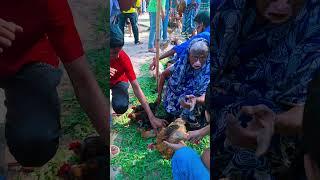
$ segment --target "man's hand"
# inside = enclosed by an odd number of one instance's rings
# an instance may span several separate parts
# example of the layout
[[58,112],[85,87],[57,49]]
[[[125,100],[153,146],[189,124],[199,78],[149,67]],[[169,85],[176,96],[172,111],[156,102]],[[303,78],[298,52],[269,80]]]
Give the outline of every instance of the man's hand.
[[242,108],[240,112],[250,115],[253,119],[248,123],[248,127],[246,128],[241,127],[240,123],[233,115],[228,115],[227,120],[227,138],[233,145],[237,145],[243,147],[252,148],[256,146],[256,155],[259,156],[263,155],[268,149],[271,142],[272,137],[274,133],[274,125],[276,117],[275,113],[271,109],[264,105],[259,105],[255,106],[246,106]]
[[163,141],[166,146],[174,150],[175,151],[179,150],[179,149],[184,147],[187,145],[185,144],[182,142],[181,142],[177,144],[173,144],[166,141]]
[[16,33],[23,32],[23,28],[20,26],[19,26],[12,22],[8,22],[0,18],[0,53],[2,53],[3,52],[5,48],[9,48],[12,44],[16,37]]
[[193,110],[196,104],[196,97],[193,95],[186,95],[185,97],[187,100],[184,99],[180,101],[180,104],[183,108],[188,109],[191,111]]
[[110,68],[110,77],[112,77],[116,74],[117,70],[113,68]]
[[154,70],[156,67],[156,57],[154,57],[151,64],[150,63],[149,70]]
[[158,131],[157,130],[158,128],[162,128],[167,126],[168,124],[169,123],[165,120],[154,117],[150,119],[150,122],[153,128],[155,133],[157,134]]

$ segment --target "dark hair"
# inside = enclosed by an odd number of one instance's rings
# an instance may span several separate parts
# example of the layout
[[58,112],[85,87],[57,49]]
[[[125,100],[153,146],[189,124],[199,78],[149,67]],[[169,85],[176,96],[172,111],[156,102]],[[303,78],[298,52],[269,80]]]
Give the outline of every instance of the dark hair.
[[308,94],[304,109],[303,120],[303,144],[305,153],[309,154],[312,160],[313,159],[317,164],[319,168],[320,166],[320,143],[318,143],[318,139],[320,139],[320,131],[319,133],[320,125],[320,113],[319,109],[320,105],[320,73],[317,73],[314,79],[313,79],[309,85]]
[[124,36],[121,30],[117,24],[113,25],[111,25],[110,28],[110,48],[122,48],[124,45]]
[[199,23],[203,23],[205,27],[208,27],[210,24],[210,14],[208,12],[204,11],[203,12],[199,12],[196,16],[194,20],[195,22]]

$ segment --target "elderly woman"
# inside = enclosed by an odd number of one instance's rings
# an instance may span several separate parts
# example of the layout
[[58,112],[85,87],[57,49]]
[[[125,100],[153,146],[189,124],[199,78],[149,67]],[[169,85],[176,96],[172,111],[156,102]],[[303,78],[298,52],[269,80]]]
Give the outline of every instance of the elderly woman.
[[[166,111],[168,115],[168,119],[171,120],[175,119],[180,116],[185,120],[191,129],[199,127],[203,124],[205,120],[203,108],[200,106],[204,104],[204,98],[207,87],[210,81],[209,47],[208,43],[205,39],[199,38],[193,40],[190,44],[186,52],[182,55],[180,57],[175,64],[166,69],[162,74],[159,83],[159,91],[158,102],[160,102],[163,88],[165,80],[168,78],[167,86],[166,86],[164,98],[164,106]],[[198,117],[203,117],[201,122],[197,122]]]
[[248,179],[295,179],[295,170],[291,171],[295,160],[301,153],[300,138],[298,134],[301,129],[302,116],[306,97],[307,86],[320,66],[320,5],[319,1],[309,0],[296,0],[290,1],[276,0],[272,1],[262,0],[226,0],[219,7],[213,21],[215,35],[213,39],[213,49],[212,84],[208,91],[208,97],[212,103],[211,120],[212,127],[211,135],[212,139],[213,167],[214,171],[212,175],[213,179],[224,177]]

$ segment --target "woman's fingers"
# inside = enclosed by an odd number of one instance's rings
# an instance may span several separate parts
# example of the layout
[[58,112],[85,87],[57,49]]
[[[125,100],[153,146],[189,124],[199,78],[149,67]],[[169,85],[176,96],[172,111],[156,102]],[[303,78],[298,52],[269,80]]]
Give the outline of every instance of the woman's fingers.
[[8,22],[0,18],[0,26],[8,30],[9,31],[14,32],[12,33],[19,32],[23,32],[23,28],[21,26],[17,25],[16,24],[12,22]]
[[164,125],[168,125],[169,124],[168,121],[164,120],[162,121],[166,124]]
[[0,27],[0,36],[7,39],[11,41],[15,40],[15,33],[11,31],[10,31],[7,29],[1,26]]
[[12,44],[12,42],[8,39],[0,36],[0,46],[6,48],[10,47]]
[[271,142],[273,135],[273,130],[268,128],[263,128],[259,130],[257,137],[257,143],[256,156],[258,157],[266,153],[267,152]]

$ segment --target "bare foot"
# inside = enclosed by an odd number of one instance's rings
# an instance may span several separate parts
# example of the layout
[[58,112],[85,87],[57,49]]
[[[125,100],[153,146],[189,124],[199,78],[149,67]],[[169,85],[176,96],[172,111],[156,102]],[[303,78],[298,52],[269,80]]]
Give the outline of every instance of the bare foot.
[[148,49],[148,52],[155,53],[156,53],[156,49],[154,48],[150,48],[152,49]]

